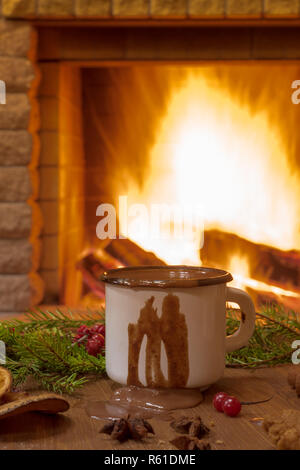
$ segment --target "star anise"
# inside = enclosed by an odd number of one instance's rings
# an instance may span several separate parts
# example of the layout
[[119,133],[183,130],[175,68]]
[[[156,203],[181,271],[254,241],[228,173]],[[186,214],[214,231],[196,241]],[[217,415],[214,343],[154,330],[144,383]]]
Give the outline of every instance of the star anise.
[[181,435],[183,436],[179,436],[174,439],[170,441],[170,443],[180,450],[210,450],[211,448],[210,444],[207,440],[194,438],[186,435]]
[[132,418],[128,417],[127,419],[122,418],[113,420],[105,424],[104,425],[99,432],[111,435],[112,438],[118,440],[119,442],[123,442],[129,439],[140,440],[147,436],[148,432],[154,434],[154,431],[150,423],[144,419],[140,418]]
[[190,438],[191,437],[201,438],[210,432],[209,428],[205,425],[200,417],[191,417],[181,416],[171,422],[171,427],[177,432],[183,434],[189,434]]

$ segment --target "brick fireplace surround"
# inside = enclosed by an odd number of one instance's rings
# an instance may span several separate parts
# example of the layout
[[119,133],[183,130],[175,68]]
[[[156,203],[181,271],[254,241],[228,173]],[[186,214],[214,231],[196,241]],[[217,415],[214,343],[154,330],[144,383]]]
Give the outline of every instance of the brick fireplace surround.
[[[46,124],[51,122],[51,116],[42,114],[43,101],[51,99],[51,90],[56,85],[48,80],[49,87],[45,86],[43,74],[51,73],[51,62],[77,60],[88,65],[89,61],[105,62],[124,61],[173,61],[197,62],[205,60],[296,60],[300,59],[300,0],[44,0],[0,0],[0,79],[6,82],[8,102],[0,108],[0,312],[19,312],[31,306],[45,302],[58,291],[57,256],[52,259],[50,247],[57,242],[57,229],[53,221],[57,215],[57,183],[56,179],[58,163],[51,159],[53,155]],[[67,37],[72,28],[84,28],[85,33],[80,33],[76,43],[77,56]],[[142,29],[155,27],[155,34],[152,41],[151,32]],[[55,29],[60,31],[60,43],[58,46]],[[94,50],[92,56],[89,48]]]

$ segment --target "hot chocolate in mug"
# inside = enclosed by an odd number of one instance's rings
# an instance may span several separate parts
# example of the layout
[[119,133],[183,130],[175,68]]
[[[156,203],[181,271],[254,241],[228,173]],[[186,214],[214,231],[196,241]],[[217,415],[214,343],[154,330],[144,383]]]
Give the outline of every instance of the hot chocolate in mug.
[[[245,292],[237,288],[227,287],[226,283],[232,280],[231,274],[225,271],[212,268],[181,266],[150,266],[113,269],[103,274],[102,279],[106,284],[106,368],[108,376],[118,383],[153,388],[196,388],[205,389],[222,377],[225,365],[225,353],[233,351],[246,345],[254,330],[255,324],[255,309],[250,296]],[[233,335],[226,336],[226,301],[237,303],[241,309],[241,320],[239,328]]]

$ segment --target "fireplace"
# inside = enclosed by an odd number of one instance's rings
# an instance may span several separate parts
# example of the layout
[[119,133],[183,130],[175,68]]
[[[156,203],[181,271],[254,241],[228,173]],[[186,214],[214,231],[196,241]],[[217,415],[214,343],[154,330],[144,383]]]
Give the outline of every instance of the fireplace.
[[[103,298],[103,287],[98,280],[100,272],[111,267],[140,264],[204,264],[232,270],[236,285],[246,287],[258,304],[275,300],[296,311],[299,305],[300,282],[299,219],[299,140],[297,130],[300,108],[291,102],[292,83],[300,77],[298,11],[287,5],[285,11],[278,10],[280,2],[259,2],[235,2],[226,2],[229,10],[225,12],[225,2],[168,2],[171,9],[153,13],[161,2],[129,2],[139,5],[138,13],[127,16],[114,7],[128,2],[114,2],[106,16],[104,5],[111,2],[100,2],[104,11],[80,15],[80,7],[86,2],[58,2],[62,7],[21,13],[21,2],[3,2],[2,34],[13,47],[1,46],[0,78],[7,83],[7,106],[0,105],[1,150],[3,157],[0,181],[1,200],[0,209],[0,289],[3,299],[1,312],[20,311],[38,304],[63,304],[73,307],[99,305]],[[201,206],[204,236],[196,231],[193,241],[145,240],[134,225],[128,227],[128,238],[100,239],[95,233],[100,218],[96,208],[103,203],[118,207],[120,195],[128,197],[127,203],[149,204],[159,203],[192,205],[196,201]],[[72,13],[67,12],[67,3],[72,4]],[[121,222],[117,216],[117,233]],[[9,9],[12,3],[20,6]]]

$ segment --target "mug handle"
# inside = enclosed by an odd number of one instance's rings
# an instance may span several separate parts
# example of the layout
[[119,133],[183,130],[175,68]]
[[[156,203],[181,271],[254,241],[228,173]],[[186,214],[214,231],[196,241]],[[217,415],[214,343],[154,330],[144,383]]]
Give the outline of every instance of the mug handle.
[[255,319],[256,317],[255,308],[250,296],[244,291],[233,287],[227,287],[226,301],[234,302],[238,304],[241,310],[241,315],[242,317],[239,328],[235,333],[226,337],[226,353],[231,352],[236,350],[246,345],[253,333],[255,328]]

